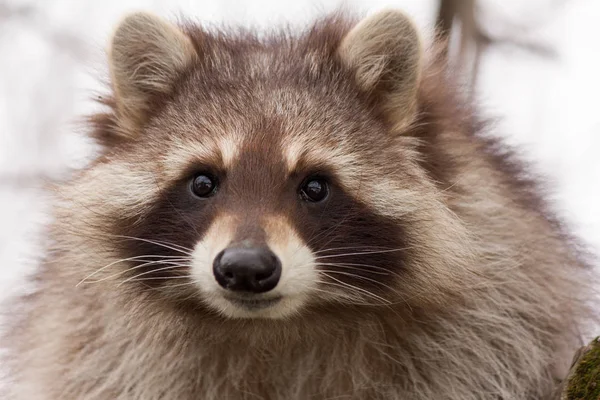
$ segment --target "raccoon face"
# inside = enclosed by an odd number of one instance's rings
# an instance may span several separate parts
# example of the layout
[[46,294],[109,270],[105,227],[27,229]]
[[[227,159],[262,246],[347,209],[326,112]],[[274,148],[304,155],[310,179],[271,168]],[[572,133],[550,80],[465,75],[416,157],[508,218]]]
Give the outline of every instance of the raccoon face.
[[134,14],[123,21],[114,35],[110,59],[115,98],[114,114],[107,130],[111,139],[106,157],[86,173],[107,183],[88,198],[88,205],[102,203],[105,214],[110,213],[110,245],[128,265],[117,264],[119,284],[140,286],[179,299],[199,301],[210,309],[231,318],[282,318],[316,307],[341,306],[386,307],[392,304],[411,304],[415,299],[443,302],[443,294],[457,276],[454,261],[464,257],[461,226],[442,203],[440,194],[418,165],[413,141],[407,133],[416,114],[421,53],[418,36],[405,15],[390,11],[371,16],[351,29],[344,24],[330,21],[297,39],[283,38],[263,44],[253,37],[214,37],[194,26],[180,29],[147,14]]

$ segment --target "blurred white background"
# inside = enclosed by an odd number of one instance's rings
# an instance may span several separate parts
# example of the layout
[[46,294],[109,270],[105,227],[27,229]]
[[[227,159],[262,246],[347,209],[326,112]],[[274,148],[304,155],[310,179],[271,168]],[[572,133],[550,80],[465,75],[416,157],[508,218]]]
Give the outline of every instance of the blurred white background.
[[[261,26],[287,21],[299,24],[321,13],[339,7],[340,1],[274,0],[106,0],[102,1],[36,0],[0,0],[0,294],[4,296],[22,288],[23,274],[31,268],[37,255],[35,236],[44,218],[45,199],[37,187],[40,177],[55,176],[67,167],[81,165],[91,148],[78,136],[82,131],[77,119],[94,109],[91,99],[94,91],[102,88],[97,78],[105,76],[105,46],[113,28],[125,12],[140,9],[151,10],[172,18],[181,12],[207,22],[225,22]],[[600,92],[600,0],[480,0],[482,29],[493,36],[510,38],[507,42],[488,47],[482,58],[476,89],[483,109],[490,116],[498,118],[497,133],[521,148],[552,181],[556,190],[556,207],[593,248],[600,249],[600,105],[597,99]],[[349,8],[369,13],[384,7],[400,7],[412,14],[425,33],[431,34],[438,6],[435,0],[362,1],[353,0],[343,3]],[[511,41],[529,43],[547,50],[552,56],[532,52],[526,47],[511,45]]]

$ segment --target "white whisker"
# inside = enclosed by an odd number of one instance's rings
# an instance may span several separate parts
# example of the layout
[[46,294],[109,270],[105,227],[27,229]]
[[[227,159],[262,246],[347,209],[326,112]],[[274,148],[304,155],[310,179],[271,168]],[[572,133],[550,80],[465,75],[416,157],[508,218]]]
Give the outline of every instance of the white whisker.
[[141,259],[144,258],[154,258],[152,257],[169,258],[173,257],[175,258],[179,258],[182,256],[167,256],[147,255],[139,255],[141,256],[130,257],[117,260],[110,263],[98,269],[84,278],[78,283],[74,286],[77,287],[88,279],[100,272],[116,264],[123,262]]
[[138,274],[126,279],[118,284],[117,287],[118,287],[132,280],[140,277],[143,276],[161,271],[168,270],[170,270],[178,268],[189,267],[186,265],[173,265],[165,267],[156,269],[155,269]]
[[157,260],[146,262],[118,272],[114,274],[105,277],[101,279],[97,279],[88,283],[96,283],[104,281],[116,277],[125,273],[151,265],[162,265],[166,264],[186,266],[190,266],[192,265],[182,263],[190,260],[187,258],[176,258],[178,259],[166,260]]
[[157,280],[176,279],[181,279],[186,278],[184,279],[188,279],[191,277],[186,275],[187,276],[171,276],[153,277],[149,277],[138,279],[131,279],[130,282],[152,280]]
[[[390,271],[389,271],[384,268],[366,264],[342,263],[318,263],[319,266],[330,266],[344,268],[352,270],[360,271],[364,271],[369,273],[388,276],[389,275],[395,275]],[[363,268],[357,268],[359,267],[365,267]]]
[[370,297],[377,299],[386,304],[391,303],[390,301],[379,296],[365,289],[361,288],[355,286],[342,281],[326,273],[323,273],[324,275],[333,280],[337,282],[341,285],[351,289],[362,293]]
[[330,273],[337,274],[347,276],[360,279],[371,282],[376,283],[390,290],[395,293],[396,293],[396,289],[395,289],[390,286],[386,284],[371,278],[365,277],[363,276],[341,271],[323,270],[325,271],[320,271],[326,274],[332,274]]
[[329,258],[341,257],[357,255],[379,254],[384,253],[395,252],[399,251],[403,251],[413,248],[411,247],[406,247],[404,248],[394,249],[375,251],[356,252],[352,253],[347,253],[331,255],[322,256],[316,257],[316,260],[324,259]]
[[114,237],[118,237],[126,239],[136,240],[153,244],[160,246],[179,252],[183,253],[189,256],[192,256],[193,249],[189,249],[189,248],[171,243],[135,237],[123,235],[113,235]]
[[362,249],[366,251],[382,249],[383,250],[392,250],[391,248],[382,246],[346,246],[342,247],[338,247],[328,248],[313,252],[313,254],[317,254],[326,252],[351,249],[358,251]]

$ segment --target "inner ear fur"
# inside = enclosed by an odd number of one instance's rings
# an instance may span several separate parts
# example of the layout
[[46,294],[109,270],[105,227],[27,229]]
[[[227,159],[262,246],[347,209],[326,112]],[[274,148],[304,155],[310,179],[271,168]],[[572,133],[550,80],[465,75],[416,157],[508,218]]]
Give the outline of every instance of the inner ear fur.
[[147,116],[154,97],[170,93],[177,77],[197,56],[195,49],[189,37],[176,26],[149,13],[137,12],[126,16],[116,28],[109,50],[109,66],[121,132],[129,137],[135,135]]
[[396,130],[403,130],[413,121],[417,111],[417,98],[422,66],[422,46],[420,37],[416,28],[411,19],[402,12],[395,10],[384,10],[364,19],[360,22],[344,37],[338,50],[338,54],[344,64],[354,71],[356,82],[362,90],[379,97],[380,103],[386,117],[393,125]]

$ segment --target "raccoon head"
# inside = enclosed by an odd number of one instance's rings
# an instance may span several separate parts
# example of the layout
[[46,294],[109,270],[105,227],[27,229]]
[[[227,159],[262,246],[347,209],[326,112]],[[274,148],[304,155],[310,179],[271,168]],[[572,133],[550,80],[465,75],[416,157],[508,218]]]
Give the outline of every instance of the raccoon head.
[[328,307],[410,307],[426,304],[442,304],[460,287],[461,260],[465,260],[465,229],[444,204],[443,195],[421,167],[411,127],[419,112],[418,92],[423,68],[421,43],[415,27],[405,15],[396,11],[382,11],[355,24],[336,17],[321,21],[300,36],[283,34],[261,39],[250,33],[211,33],[191,23],[176,26],[143,12],[127,16],[116,29],[110,49],[110,67],[114,96],[113,111],[98,120],[96,133],[104,142],[107,152],[75,182],[76,193],[84,193],[85,210],[101,209],[98,225],[105,248],[114,249],[114,261],[94,277],[168,296],[175,301],[191,301],[231,318],[279,318]]

